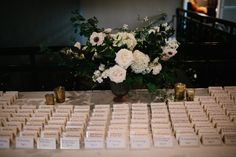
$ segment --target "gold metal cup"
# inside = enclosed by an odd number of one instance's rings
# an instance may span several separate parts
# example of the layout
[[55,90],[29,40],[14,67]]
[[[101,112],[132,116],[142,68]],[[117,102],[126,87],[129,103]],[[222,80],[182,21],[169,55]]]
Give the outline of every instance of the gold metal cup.
[[185,99],[185,95],[186,85],[182,83],[176,83],[175,86],[175,100],[177,101],[181,101]]
[[186,92],[186,100],[189,101],[194,101],[194,97],[195,93],[193,89],[187,89]]
[[46,94],[45,97],[47,106],[48,105],[54,105],[55,104],[54,99],[54,94]]
[[54,90],[54,93],[56,98],[56,102],[59,103],[61,103],[65,102],[65,88],[61,86],[59,86],[60,87],[56,87]]

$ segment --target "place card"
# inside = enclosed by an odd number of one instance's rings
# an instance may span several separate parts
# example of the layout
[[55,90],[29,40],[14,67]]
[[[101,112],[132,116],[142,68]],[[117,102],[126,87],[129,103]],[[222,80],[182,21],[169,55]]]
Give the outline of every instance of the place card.
[[111,131],[108,133],[108,135],[106,139],[106,144],[107,148],[117,148],[115,149],[126,148],[127,146],[127,133],[125,132],[121,132],[123,133],[119,132]]
[[13,126],[4,126],[6,127],[1,127],[0,129],[0,133],[1,131],[5,132],[9,132],[13,134],[13,138],[14,137],[17,135],[18,131],[17,132],[17,127]]
[[130,140],[130,145],[132,149],[146,149],[150,148],[151,144],[151,140],[149,136],[134,136],[136,137],[131,137]]
[[199,140],[198,136],[194,135],[180,135],[178,141],[180,146],[185,146],[189,147],[194,146],[199,146]]
[[16,137],[16,148],[26,148],[33,149],[34,147],[34,138],[32,137],[26,137],[20,136],[22,137]]
[[20,131],[20,136],[23,137],[27,137],[32,138],[36,141],[39,135],[39,132],[36,130],[37,131],[33,130],[25,130],[21,132]]
[[172,130],[168,128],[167,129],[153,128],[152,127],[152,132],[153,136],[155,134],[166,134],[171,135],[172,134]]
[[224,143],[227,145],[236,145],[236,134],[225,134],[223,137]]
[[4,137],[6,136],[2,137],[4,136],[0,136],[0,148],[5,149],[11,148],[10,147],[10,138],[8,137]]
[[157,134],[153,135],[154,148],[155,147],[173,147],[173,139],[172,135],[160,135]]
[[50,120],[48,121],[48,125],[58,125],[65,126],[66,122],[66,120],[64,119],[60,120]]
[[9,105],[5,106],[5,109],[10,109],[19,110],[20,108],[20,106],[18,105]]
[[105,143],[104,138],[89,137],[86,137],[84,140],[85,147],[84,145],[85,149],[100,149],[105,148]]
[[38,138],[37,143],[37,149],[56,149],[56,138],[43,137],[39,137],[41,138]]
[[175,135],[177,140],[178,140],[180,136],[185,135],[195,135],[195,133],[193,129],[189,129],[185,128],[187,129],[179,129],[175,130]]
[[229,134],[236,134],[236,127],[235,126],[233,127],[225,127],[221,128],[220,132],[221,132],[222,135]]
[[60,132],[59,131],[51,130],[43,130],[45,131],[41,132],[41,138],[48,138],[55,139],[56,142],[59,142]]
[[66,132],[71,132],[69,131],[74,132],[78,132],[83,131],[84,128],[80,126],[66,126],[65,129]]
[[22,104],[21,109],[30,109],[34,110],[38,108],[37,107],[36,105],[23,105]]
[[205,145],[221,145],[222,144],[222,140],[220,135],[218,134],[203,134],[201,137],[202,144]]
[[61,138],[60,139],[60,148],[63,149],[80,149],[80,138],[76,137],[63,137]]
[[152,130],[153,129],[170,129],[171,127],[170,123],[163,123],[165,124],[161,123],[151,123]]

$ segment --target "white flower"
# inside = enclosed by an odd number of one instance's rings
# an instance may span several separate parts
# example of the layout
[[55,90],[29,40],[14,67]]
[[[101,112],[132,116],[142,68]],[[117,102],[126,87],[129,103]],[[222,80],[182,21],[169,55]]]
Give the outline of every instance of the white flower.
[[112,35],[113,40],[114,38],[113,45],[114,46],[121,47],[122,45],[126,45],[129,50],[133,50],[137,43],[137,42],[133,33],[122,32],[118,32],[118,33]]
[[156,32],[159,32],[160,31],[160,27],[156,26],[152,29],[156,30]]
[[156,65],[157,66],[152,67],[152,74],[155,75],[159,74],[162,69],[162,65],[160,63]]
[[95,80],[99,83],[102,83],[103,81],[102,77],[99,77]]
[[153,33],[154,35],[156,31],[154,30],[156,29],[151,29],[147,32],[150,34]]
[[123,29],[127,30],[128,29],[128,25],[126,24],[124,24],[123,27]]
[[145,71],[148,67],[148,65],[150,61],[150,60],[149,56],[138,50],[135,50],[133,54],[134,58],[134,61],[132,65],[131,63],[131,69],[136,73],[141,73]]
[[101,75],[102,78],[107,78],[109,75],[109,70],[107,68],[106,71],[105,69]]
[[162,57],[161,59],[165,61],[169,59],[174,56],[177,52],[177,50],[175,49],[173,49],[167,46],[163,47],[162,48],[163,52]]
[[147,22],[149,20],[147,16],[145,18],[144,16],[144,21]]
[[132,51],[130,51],[126,49],[122,49],[120,50],[116,53],[116,57],[115,60],[118,65],[125,69],[126,69],[132,64],[134,59],[133,56]]
[[162,25],[163,27],[167,27],[169,25],[167,23],[163,23]]
[[102,44],[103,44],[104,38],[105,38],[105,34],[101,32],[99,33],[95,32],[94,31],[90,37],[90,42],[93,46],[97,45],[98,46]]
[[121,67],[117,65],[115,65],[109,69],[109,76],[110,80],[116,83],[120,83],[124,81],[126,78],[126,70]]
[[166,43],[169,48],[176,49],[180,46],[179,45],[178,41],[174,38],[168,38],[170,39],[166,40]]
[[102,73],[98,70],[97,69],[94,73],[95,78],[96,77],[99,77],[101,74]]
[[74,47],[78,47],[76,48],[81,49],[81,45],[80,42],[76,42],[74,45]]
[[153,61],[154,64],[157,64],[159,60],[159,57],[156,57]]
[[107,28],[104,30],[105,31],[103,32],[108,34],[112,32],[112,29],[111,28]]
[[105,65],[104,64],[100,64],[99,69],[100,71],[104,71],[105,69]]

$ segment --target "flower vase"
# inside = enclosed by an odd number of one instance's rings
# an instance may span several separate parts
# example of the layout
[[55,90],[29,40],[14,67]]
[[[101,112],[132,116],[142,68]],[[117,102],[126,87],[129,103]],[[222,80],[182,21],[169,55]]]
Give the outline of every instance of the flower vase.
[[113,99],[114,102],[124,102],[128,101],[128,95],[127,95],[129,91],[129,87],[126,82],[118,83],[112,82],[111,80],[110,85],[110,86],[112,93],[116,96]]

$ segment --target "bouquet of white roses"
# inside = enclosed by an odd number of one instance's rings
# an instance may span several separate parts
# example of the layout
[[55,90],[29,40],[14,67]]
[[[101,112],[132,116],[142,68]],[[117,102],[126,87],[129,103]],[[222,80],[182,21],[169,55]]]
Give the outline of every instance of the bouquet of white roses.
[[93,80],[94,83],[103,83],[106,79],[116,83],[127,82],[131,87],[134,80],[147,87],[150,91],[154,91],[158,85],[159,85],[172,80],[170,76],[172,72],[170,66],[168,66],[171,57],[172,57],[176,54],[179,44],[173,37],[174,31],[170,24],[166,23],[153,22],[149,22],[148,17],[144,18],[145,26],[132,30],[128,29],[128,25],[123,25],[123,27],[119,29],[114,29],[110,28],[104,29],[97,27],[98,20],[94,17],[87,20],[77,12],[74,12],[74,15],[71,19],[77,31],[78,28],[81,35],[87,37],[88,41],[82,46],[78,40],[72,48],[66,48],[62,51],[65,57],[69,58],[72,61],[71,64],[77,72],[78,75],[83,75]]

